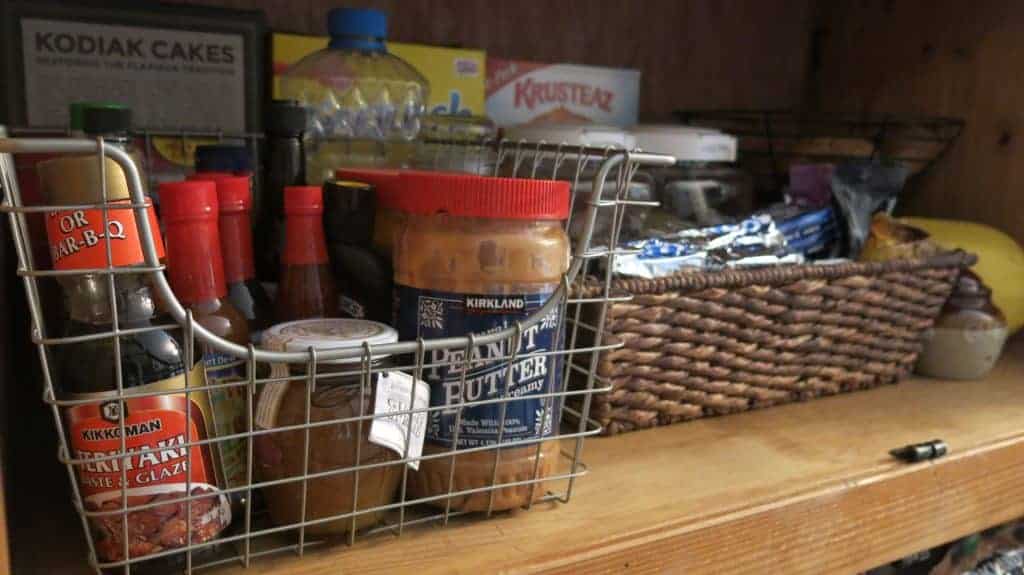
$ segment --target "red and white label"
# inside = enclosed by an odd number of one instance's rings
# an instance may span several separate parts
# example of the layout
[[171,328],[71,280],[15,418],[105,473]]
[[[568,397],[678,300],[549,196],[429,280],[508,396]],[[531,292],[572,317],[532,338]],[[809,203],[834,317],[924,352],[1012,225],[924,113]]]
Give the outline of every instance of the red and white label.
[[548,65],[531,62],[513,61],[489,58],[487,62],[487,80],[486,85],[487,113],[500,127],[543,122],[589,122],[619,126],[628,126],[637,123],[638,114],[640,71],[634,70],[556,64]]
[[[195,399],[204,400],[205,396],[195,392],[193,399],[172,392],[166,395],[126,399],[123,404],[115,399],[105,400],[100,393],[95,403],[73,406],[64,410],[74,458],[86,461],[75,466],[86,510],[98,514],[90,517],[96,552],[101,561],[124,560],[126,548],[129,557],[139,557],[187,545],[190,531],[192,544],[210,540],[231,523],[230,503],[218,486],[215,462],[209,444],[186,446],[191,443],[211,437],[209,419]],[[147,385],[146,389],[173,389],[184,381],[180,377]],[[128,514],[124,519],[122,494],[126,499]],[[122,416],[124,447],[122,451]]]
[[85,499],[111,491],[120,493],[123,469],[129,491],[136,488],[160,485],[175,486],[184,491],[187,480],[197,484],[216,484],[212,457],[208,446],[191,446],[191,466],[187,449],[182,445],[207,438],[203,413],[197,404],[189,400],[182,394],[146,397],[125,400],[126,415],[124,425],[126,457],[102,460],[98,458],[121,453],[120,403],[116,400],[72,407],[65,411],[69,423],[71,444],[76,459],[99,459],[78,467],[79,483]]
[[[106,223],[101,209],[53,211],[46,215],[46,225],[51,257],[55,269],[70,269],[99,268],[107,266],[106,240],[110,240],[112,266],[136,265],[145,262],[136,223],[134,211],[130,209],[108,209]],[[158,257],[164,258],[164,248],[154,208],[150,204],[147,209],[148,217]],[[123,201],[114,203],[128,203],[129,199]]]

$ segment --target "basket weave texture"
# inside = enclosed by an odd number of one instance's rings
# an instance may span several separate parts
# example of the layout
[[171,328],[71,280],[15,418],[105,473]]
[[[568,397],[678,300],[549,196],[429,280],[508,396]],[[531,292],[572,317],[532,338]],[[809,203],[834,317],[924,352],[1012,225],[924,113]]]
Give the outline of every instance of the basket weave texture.
[[598,361],[598,374],[613,390],[593,396],[593,414],[608,435],[699,418],[761,408],[894,383],[911,371],[921,350],[923,333],[933,325],[960,271],[976,261],[972,255],[957,251],[922,259],[828,265],[805,265],[742,270],[685,273],[654,280],[616,280],[612,288],[634,294],[633,300],[609,305],[604,343],[622,343],[621,348],[603,352]]

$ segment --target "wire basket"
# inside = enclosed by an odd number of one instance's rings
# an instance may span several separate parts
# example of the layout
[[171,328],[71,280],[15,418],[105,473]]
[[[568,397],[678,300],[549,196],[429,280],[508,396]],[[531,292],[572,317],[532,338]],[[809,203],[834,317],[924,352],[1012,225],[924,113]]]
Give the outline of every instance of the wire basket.
[[742,165],[754,175],[759,190],[776,191],[782,188],[788,180],[790,165],[798,163],[835,163],[855,159],[876,159],[893,161],[906,166],[912,176],[928,169],[953,144],[965,125],[962,119],[940,117],[862,116],[847,114],[822,114],[767,110],[677,110],[674,115],[683,124],[714,128],[739,137],[739,159]]
[[[588,471],[581,458],[585,439],[602,431],[590,415],[591,397],[611,389],[597,374],[599,352],[619,347],[601,342],[608,303],[630,299],[611,292],[611,260],[623,252],[602,246],[616,246],[624,209],[638,203],[627,199],[628,184],[639,166],[671,166],[673,157],[538,143],[493,144],[486,153],[496,159],[495,173],[578,180],[591,174],[595,183],[582,211],[583,230],[560,286],[537,313],[511,327],[496,332],[433,340],[407,341],[352,350],[283,352],[238,345],[217,337],[195,320],[170,289],[156,249],[139,172],[128,153],[99,139],[7,138],[0,126],[0,183],[4,196],[0,210],[8,215],[32,322],[32,335],[43,369],[43,400],[50,410],[59,435],[58,458],[65,465],[88,548],[90,565],[97,571],[139,572],[149,566],[145,562],[160,560],[185,573],[219,564],[248,564],[257,557],[285,552],[303,553],[312,546],[339,540],[349,542],[377,533],[398,534],[420,523],[446,525],[455,517],[472,513],[488,517],[496,512],[495,499],[510,490],[530,490],[525,507],[540,501],[569,502],[576,481]],[[126,402],[143,397],[182,397],[189,403],[203,393],[228,387],[245,392],[244,432],[175,444],[190,471],[199,450],[231,441],[245,442],[245,482],[239,486],[217,485],[216,497],[234,498],[234,522],[216,538],[197,537],[196,514],[207,513],[211,492],[196,489],[189,473],[183,489],[166,497],[137,498],[125,487],[134,457],[159,456],[168,446],[127,449]],[[454,408],[460,417],[464,409],[489,404],[501,407],[497,444],[416,456],[408,454],[414,419],[451,406],[416,407],[416,385],[404,407],[384,414],[371,413],[365,395],[374,391],[370,382],[382,372],[398,370],[418,377],[430,367],[453,366],[468,374],[474,349],[504,343],[508,352],[492,359],[506,366],[503,391],[498,397],[459,402]],[[30,221],[60,209],[100,209],[105,225],[113,210],[133,210],[145,264],[129,268],[112,266],[110,237],[105,238],[107,266],[83,270],[58,270],[42,264],[33,236],[40,232]],[[103,176],[107,157],[120,165],[127,179],[131,201],[73,205],[26,205],[19,190],[12,154],[97,154]],[[523,333],[555,312],[564,341],[562,348],[540,354],[555,357],[556,370],[543,394],[546,417],[555,417],[554,429],[529,439],[503,442],[506,406],[517,399],[508,395],[511,367],[535,354],[519,350]],[[269,383],[303,384],[305,391],[305,420],[287,429],[304,435],[303,473],[272,481],[260,480],[254,469],[259,437],[282,431],[254,427],[256,399]],[[403,455],[386,462],[360,460],[358,446],[353,466],[310,472],[310,434],[328,425],[356,425],[360,432],[381,417],[404,418],[407,430]],[[184,346],[184,385],[171,391],[134,392],[122,382],[121,338],[152,332],[180,333]],[[112,327],[97,333],[67,337],[54,335],[43,284],[86,275],[106,283]],[[53,353],[61,346],[100,340],[113,342],[114,380],[102,397],[71,397],[62,392]],[[433,497],[411,497],[407,488],[412,473],[409,464],[446,456],[450,462],[469,452],[493,453],[493,472],[481,486],[457,485],[452,467],[444,493]],[[317,421],[310,420],[311,397],[317,383],[334,376],[325,366],[342,359],[359,361],[349,375],[360,378],[358,416]],[[118,318],[114,278],[143,275],[175,323],[141,328],[126,327]],[[66,409],[86,404],[110,411],[116,448],[102,457],[83,458],[71,449]],[[314,517],[306,499],[311,482],[345,475],[351,478],[351,508]],[[260,491],[285,483],[301,485],[302,501],[298,521],[272,525],[258,502]],[[400,467],[401,478],[397,493],[387,504],[367,506],[360,504],[360,478],[367,472],[387,466]],[[246,378],[210,386],[187,366],[201,365],[204,352],[213,350],[245,362]],[[79,472],[86,466],[105,465],[120,472],[119,488],[105,507],[90,504]],[[143,537],[142,522],[171,509],[183,530],[179,538],[147,550],[133,547]],[[499,461],[508,448],[537,450],[533,472],[503,483],[497,475]],[[321,539],[309,533],[315,526],[346,521],[352,527],[342,536]],[[608,237],[592,238],[599,211],[611,212]],[[556,464],[542,473],[539,465],[542,446],[556,445]],[[473,511],[461,510],[453,503],[471,497],[487,502]],[[397,366],[381,367],[372,361],[383,354],[402,359]],[[304,368],[305,373],[270,371],[266,367],[285,364]],[[368,516],[382,518],[373,528],[357,529]],[[436,351],[448,351],[453,359],[434,361]],[[97,522],[111,531],[97,538]],[[587,297],[577,297],[587,277]],[[587,320],[581,318],[582,307],[588,307]],[[186,409],[186,429],[192,414]]]

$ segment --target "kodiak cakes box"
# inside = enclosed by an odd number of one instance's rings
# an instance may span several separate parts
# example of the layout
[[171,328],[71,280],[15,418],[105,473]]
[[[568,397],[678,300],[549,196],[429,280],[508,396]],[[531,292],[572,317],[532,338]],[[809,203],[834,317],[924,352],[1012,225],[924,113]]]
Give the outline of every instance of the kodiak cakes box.
[[500,127],[534,123],[583,122],[620,126],[630,126],[637,123],[638,117],[640,71],[565,64],[549,64],[487,58],[486,112]]
[[[428,80],[430,87],[428,113],[463,115],[483,115],[485,111],[484,89],[486,56],[482,50],[459,49],[392,42],[387,42],[387,50],[412,65]],[[315,36],[275,33],[271,39],[271,53],[273,70],[272,91],[274,99],[279,97],[279,76],[292,64],[309,54],[326,47],[330,38],[326,36]]]

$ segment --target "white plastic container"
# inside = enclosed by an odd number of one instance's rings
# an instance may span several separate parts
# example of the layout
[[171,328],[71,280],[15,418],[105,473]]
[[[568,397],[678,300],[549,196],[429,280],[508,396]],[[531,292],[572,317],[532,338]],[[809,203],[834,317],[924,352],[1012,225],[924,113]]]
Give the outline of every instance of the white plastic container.
[[752,184],[749,176],[735,165],[737,154],[737,138],[716,130],[689,126],[653,124],[634,126],[631,131],[639,148],[646,152],[674,155],[677,160],[676,166],[651,172],[657,183],[657,196],[663,208],[685,221],[702,226],[718,224],[729,218],[746,215],[753,207]]

